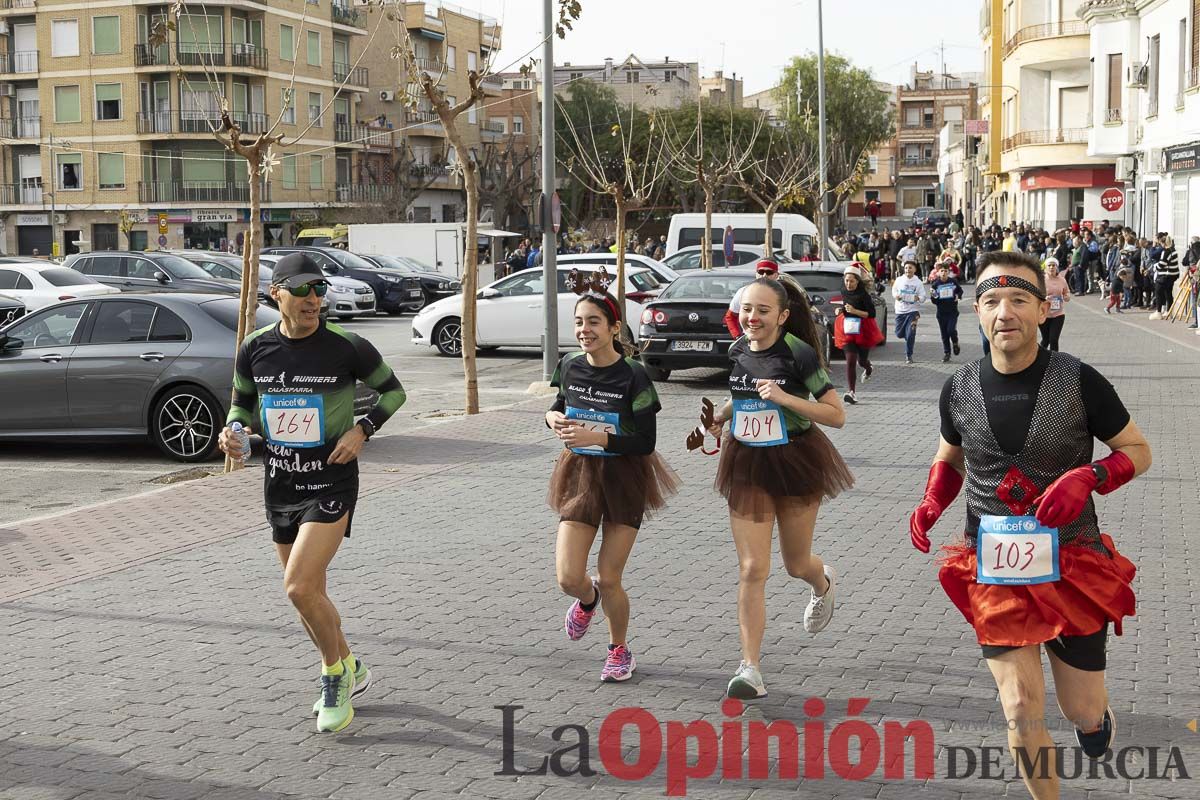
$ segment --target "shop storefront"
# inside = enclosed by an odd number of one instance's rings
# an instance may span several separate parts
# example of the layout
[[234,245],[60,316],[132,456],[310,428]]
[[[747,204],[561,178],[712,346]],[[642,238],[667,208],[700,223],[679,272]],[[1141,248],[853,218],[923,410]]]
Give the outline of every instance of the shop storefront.
[[1113,224],[1125,224],[1125,203],[1113,200],[1113,191],[1123,194],[1123,188],[1116,182],[1114,166],[1039,169],[1022,173],[1020,180],[1020,193],[1017,201],[1016,218],[1051,231],[1066,227],[1074,220],[1089,221],[1097,225],[1106,220]]

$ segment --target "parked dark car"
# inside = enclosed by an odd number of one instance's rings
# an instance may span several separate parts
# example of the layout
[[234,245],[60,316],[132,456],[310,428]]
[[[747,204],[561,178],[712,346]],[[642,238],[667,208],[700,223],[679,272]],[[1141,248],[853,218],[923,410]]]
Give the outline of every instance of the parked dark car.
[[437,272],[427,265],[413,259],[403,256],[358,254],[364,259],[383,269],[391,269],[419,279],[424,297],[422,306],[453,295],[461,291],[461,282],[446,275]]
[[929,207],[920,207],[914,211],[912,218],[912,223],[914,227],[926,229],[933,228],[948,228],[952,222],[950,214],[946,210]]
[[[125,293],[54,304],[0,328],[0,440],[42,440],[72,438],[151,438],[165,455],[177,461],[198,462],[212,457],[230,404],[239,299],[187,293]],[[366,413],[378,395],[361,384],[356,394],[355,413]],[[278,312],[260,305],[257,310],[257,324],[262,327],[280,320]]]
[[[641,360],[652,380],[666,380],[674,370],[698,368],[729,368],[728,350],[734,339],[724,324],[724,317],[737,290],[755,279],[753,268],[733,267],[708,271],[692,270],[684,273],[664,289],[658,297],[647,304],[641,318],[640,339],[642,346]],[[814,307],[821,350],[827,361],[831,346],[828,323],[821,311]]]
[[159,252],[136,252],[102,251],[75,255],[68,258],[65,265],[93,278],[102,283],[124,291],[177,292],[240,295],[240,286],[238,282],[213,277],[192,262],[175,254]]
[[280,255],[296,252],[305,252],[315,259],[326,274],[351,278],[365,282],[374,290],[377,309],[390,314],[395,314],[418,309],[426,305],[420,279],[392,269],[383,269],[361,257],[341,249],[329,247],[309,247],[289,246],[263,249],[263,254]]
[[26,306],[24,302],[12,296],[0,294],[0,327],[20,318],[26,314]]
[[[783,271],[797,280],[805,289],[814,308],[823,311],[830,340],[833,340],[833,326],[836,316],[836,310],[842,304],[844,287],[844,265],[837,262],[803,262],[784,266]],[[888,306],[882,295],[875,293],[872,297],[876,311],[876,322],[884,338],[880,346],[887,343],[889,332],[889,317]],[[831,345],[830,356],[834,358],[845,357],[840,349]]]

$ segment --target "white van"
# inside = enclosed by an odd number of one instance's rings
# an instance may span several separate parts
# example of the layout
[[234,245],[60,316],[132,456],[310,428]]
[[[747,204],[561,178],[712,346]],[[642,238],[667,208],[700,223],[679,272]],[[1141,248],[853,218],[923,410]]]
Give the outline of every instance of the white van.
[[[798,214],[774,214],[772,221],[772,250],[785,250],[788,256],[797,260],[808,255],[813,244],[818,239],[818,229],[808,218]],[[735,244],[755,245],[760,247],[764,244],[766,219],[765,214],[735,213],[713,213],[711,220],[711,241],[719,252],[723,243],[724,231],[727,225],[733,227]],[[666,254],[670,255],[684,247],[702,245],[704,238],[704,227],[705,215],[701,213],[681,213],[672,216],[669,229]]]

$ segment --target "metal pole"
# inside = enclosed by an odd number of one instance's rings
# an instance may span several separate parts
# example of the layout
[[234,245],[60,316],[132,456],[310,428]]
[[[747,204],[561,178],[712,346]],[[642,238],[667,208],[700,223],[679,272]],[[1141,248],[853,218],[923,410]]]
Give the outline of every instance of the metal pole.
[[49,152],[52,176],[51,174],[52,191],[51,194],[51,222],[52,234],[51,249],[47,259],[53,260],[58,241],[57,236],[57,216],[56,209],[57,181],[58,179],[54,153],[54,137],[51,133],[48,138],[49,144]]
[[542,249],[544,285],[543,295],[544,315],[543,352],[543,379],[549,382],[558,364],[558,347],[556,237],[553,227],[552,201],[555,189],[555,167],[554,134],[555,129],[553,39],[554,35],[553,0],[544,0],[542,84],[542,211],[543,245]]
[[818,103],[819,125],[819,171],[820,175],[819,212],[820,251],[826,259],[833,257],[827,252],[829,239],[826,190],[827,178],[826,139],[825,82],[823,33],[823,0],[818,0]]

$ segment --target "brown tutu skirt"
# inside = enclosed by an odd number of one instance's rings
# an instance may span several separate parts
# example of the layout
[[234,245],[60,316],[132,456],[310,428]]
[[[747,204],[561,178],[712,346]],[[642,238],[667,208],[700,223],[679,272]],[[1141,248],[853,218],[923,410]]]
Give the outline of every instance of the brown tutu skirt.
[[643,456],[624,455],[614,456],[598,456],[580,455],[564,449],[557,462],[550,481],[547,503],[565,521],[578,522],[599,528],[603,521],[640,528],[644,517],[665,506],[667,497],[677,492],[680,485],[679,477],[657,453]]
[[728,501],[731,510],[741,516],[760,519],[771,516],[780,500],[806,505],[837,496],[840,492],[852,487],[854,479],[848,467],[828,437],[814,424],[805,432],[789,435],[789,444],[767,447],[753,447],[742,444],[727,433],[723,440],[715,487]]

